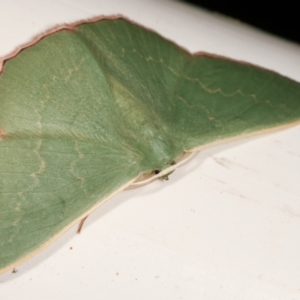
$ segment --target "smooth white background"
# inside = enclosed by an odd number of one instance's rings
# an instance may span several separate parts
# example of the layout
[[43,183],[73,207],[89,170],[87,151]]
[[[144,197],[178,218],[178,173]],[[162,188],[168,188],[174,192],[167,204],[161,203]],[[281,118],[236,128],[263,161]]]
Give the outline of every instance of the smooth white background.
[[[123,192],[103,205],[88,218],[80,235],[76,234],[76,226],[41,253],[17,268],[17,273],[8,272],[0,276],[0,299],[90,299],[202,299],[285,300],[300,299],[300,126],[280,132],[235,142],[202,151],[192,162],[173,173],[168,182],[157,181],[148,186],[132,191]],[[4,55],[42,31],[59,23],[70,22],[99,15],[122,14],[156,31],[192,52],[206,51],[253,63],[276,71],[300,81],[300,47],[251,28],[237,21],[213,14],[173,1],[109,0],[60,0],[44,1],[0,0],[0,56]]]

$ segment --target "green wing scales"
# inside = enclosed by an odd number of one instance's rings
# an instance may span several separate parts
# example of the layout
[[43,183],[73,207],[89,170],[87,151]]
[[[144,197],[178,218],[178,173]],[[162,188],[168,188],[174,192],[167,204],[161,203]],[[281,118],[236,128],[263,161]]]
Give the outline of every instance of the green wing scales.
[[237,138],[292,124],[300,121],[300,84],[275,73],[247,64],[203,54],[192,55],[152,32],[121,18],[81,24],[71,30],[65,29],[45,37],[38,43],[23,50],[15,57],[6,61],[0,79],[0,271],[11,268],[33,255],[110,196],[128,185],[141,174],[169,167],[176,158],[186,151],[231,138]]

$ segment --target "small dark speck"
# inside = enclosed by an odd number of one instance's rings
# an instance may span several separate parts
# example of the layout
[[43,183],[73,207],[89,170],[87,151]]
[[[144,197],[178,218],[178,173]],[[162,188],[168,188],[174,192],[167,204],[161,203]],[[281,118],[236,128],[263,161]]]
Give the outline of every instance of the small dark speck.
[[159,279],[160,276],[157,275],[156,277],[155,275],[155,279]]
[[12,273],[17,273],[18,271],[18,270],[14,268],[12,271]]
[[74,248],[72,247],[68,248],[71,250]]
[[119,272],[116,272],[116,276],[119,276]]

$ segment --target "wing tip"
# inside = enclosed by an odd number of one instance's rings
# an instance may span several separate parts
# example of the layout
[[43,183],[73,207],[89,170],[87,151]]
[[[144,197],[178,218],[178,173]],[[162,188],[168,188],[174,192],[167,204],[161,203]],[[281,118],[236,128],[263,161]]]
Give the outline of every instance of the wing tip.
[[18,260],[10,264],[5,266],[0,269],[0,274],[2,274],[11,270],[12,270],[31,258],[46,248],[61,236],[68,230],[73,226],[80,221],[81,221],[84,216],[88,215],[114,196],[120,192],[124,190],[135,181],[137,177],[135,177],[110,194],[105,198],[97,203],[92,207],[66,226],[55,235],[39,247],[34,250]]

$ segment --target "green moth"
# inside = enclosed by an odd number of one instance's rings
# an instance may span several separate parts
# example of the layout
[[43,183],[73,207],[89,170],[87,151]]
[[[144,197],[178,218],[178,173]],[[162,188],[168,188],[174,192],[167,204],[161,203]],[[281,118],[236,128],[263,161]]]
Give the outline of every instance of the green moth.
[[122,18],[87,21],[54,29],[12,57],[3,60],[0,80],[0,272],[12,269],[45,247],[75,223],[82,219],[103,202],[118,192],[132,185],[141,185],[159,177],[166,178],[187,155],[210,145],[282,128],[300,123],[300,84],[273,72],[245,63],[202,53],[193,55],[155,33]]

